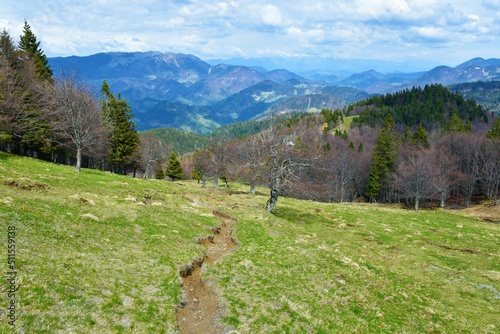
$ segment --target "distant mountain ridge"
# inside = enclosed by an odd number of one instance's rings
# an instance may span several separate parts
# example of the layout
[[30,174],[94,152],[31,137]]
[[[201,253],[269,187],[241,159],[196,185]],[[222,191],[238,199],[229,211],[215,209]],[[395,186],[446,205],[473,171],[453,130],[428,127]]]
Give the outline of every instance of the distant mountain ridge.
[[143,130],[160,127],[172,127],[206,134],[222,125],[258,118],[267,112],[309,111],[339,108],[365,98],[370,94],[379,94],[432,83],[453,84],[465,82],[500,80],[500,59],[489,59],[475,58],[453,68],[446,66],[438,66],[427,72],[383,74],[374,70],[353,74],[347,77],[332,75],[328,71],[323,75],[319,72],[308,78],[281,68],[268,71],[261,67],[223,64],[210,64],[193,55],[151,51],[126,53],[102,53],[84,57],[64,57],[50,58],[49,63],[55,73],[72,69],[99,90],[103,80],[107,80],[113,92],[122,94],[132,106],[138,129]]

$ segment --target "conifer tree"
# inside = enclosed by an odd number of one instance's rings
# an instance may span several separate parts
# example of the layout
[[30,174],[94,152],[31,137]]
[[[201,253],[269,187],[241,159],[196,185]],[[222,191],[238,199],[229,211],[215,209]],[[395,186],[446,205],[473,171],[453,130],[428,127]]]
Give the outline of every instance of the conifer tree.
[[102,85],[100,102],[105,123],[109,130],[109,134],[108,138],[110,150],[109,155],[109,161],[112,166],[115,173],[115,167],[120,167],[123,174],[126,166],[132,166],[135,168],[134,164],[138,159],[138,148],[140,140],[139,136],[135,128],[135,124],[132,120],[132,110],[127,101],[122,99],[120,95],[116,97],[113,95],[107,82],[105,80]]
[[415,132],[412,137],[413,144],[420,145],[423,147],[428,148],[429,146],[428,140],[427,137],[427,133],[424,127],[421,127],[423,126],[419,124],[416,131]]
[[179,179],[183,179],[184,175],[182,167],[175,153],[173,151],[170,155],[165,173],[165,175],[173,179],[174,180]]
[[486,133],[486,137],[490,139],[500,139],[500,118],[496,117],[498,118],[495,118],[493,127]]
[[394,167],[397,151],[397,135],[395,131],[395,123],[393,117],[389,115],[384,119],[384,123],[376,139],[373,156],[373,161],[370,170],[366,194],[370,199],[372,201],[379,196],[381,191],[386,187],[386,179]]
[[40,41],[37,41],[37,39],[26,20],[24,22],[23,35],[21,35],[18,47],[21,52],[30,59],[32,60],[36,70],[36,74],[39,79],[48,81],[52,82],[52,78],[53,72],[48,64],[48,60],[44,52],[40,47]]
[[48,153],[53,150],[52,141],[50,137],[50,125],[47,119],[44,119],[40,110],[45,102],[45,96],[39,92],[40,83],[33,64],[33,59],[17,48],[7,31],[3,30],[0,36],[0,106],[2,112],[0,116],[1,120],[0,139],[7,143],[9,152],[14,146],[19,153],[37,157],[39,152]]
[[468,120],[465,124],[462,120],[456,113],[452,113],[449,122],[445,124],[444,129],[445,131],[450,132],[472,132],[472,126]]

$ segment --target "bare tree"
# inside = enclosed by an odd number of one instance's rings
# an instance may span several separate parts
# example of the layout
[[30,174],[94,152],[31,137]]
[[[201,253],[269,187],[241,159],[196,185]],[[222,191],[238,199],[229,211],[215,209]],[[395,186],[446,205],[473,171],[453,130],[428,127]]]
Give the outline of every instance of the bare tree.
[[458,160],[456,156],[452,154],[450,148],[445,139],[432,146],[429,156],[432,162],[432,181],[440,201],[440,207],[444,208],[448,196],[451,188],[456,184],[458,177]]
[[44,88],[50,98],[50,103],[45,107],[44,114],[51,122],[53,130],[59,143],[67,147],[75,152],[76,159],[75,170],[79,172],[81,170],[82,154],[86,153],[90,153],[95,146],[105,142],[106,135],[106,131],[102,121],[100,109],[90,89],[83,84],[77,82],[74,76],[65,76],[53,85],[47,83]]
[[400,152],[396,165],[394,181],[396,185],[396,189],[403,194],[404,197],[413,199],[415,211],[419,209],[420,199],[432,197],[435,192],[431,177],[432,173],[432,166],[428,151],[424,149],[417,150],[413,147],[407,151]]
[[212,159],[211,158],[211,153],[207,150],[197,150],[193,155],[193,169],[202,174],[202,188],[206,188],[207,174],[210,172]]
[[141,138],[140,142],[141,162],[142,167],[144,170],[143,178],[148,178],[152,177],[153,172],[159,168],[167,159],[167,152],[171,152],[171,148],[163,143],[159,138],[151,134],[148,134]]
[[256,186],[260,184],[264,184],[266,179],[263,172],[264,160],[264,153],[261,135],[259,134],[235,142],[234,145],[229,147],[229,157],[227,166],[227,170],[236,178],[244,182],[250,186],[250,193],[255,195]]
[[453,154],[457,155],[460,170],[463,176],[460,180],[460,186],[465,196],[465,206],[469,208],[471,199],[478,186],[480,179],[480,171],[481,165],[480,161],[481,149],[483,138],[477,135],[464,133],[459,134],[453,134],[451,141]]
[[499,140],[486,139],[483,143],[481,150],[480,159],[481,163],[479,172],[486,191],[486,196],[493,199],[495,206],[497,203],[497,199],[500,186],[500,150],[498,145],[500,144]]
[[209,171],[213,174],[214,178],[213,188],[217,188],[219,179],[219,177],[223,176],[225,169],[225,165],[227,161],[227,145],[228,141],[226,137],[222,135],[211,138],[208,150],[210,153],[210,166]]
[[301,125],[299,120],[298,124],[288,124],[277,126],[275,122],[271,120],[271,127],[267,130],[263,132],[260,138],[263,148],[264,155],[263,166],[264,171],[268,179],[270,190],[270,197],[266,203],[265,209],[270,213],[276,205],[280,194],[294,182],[299,181],[302,173],[306,167],[310,167],[314,160],[318,159],[314,143],[309,142],[300,138],[299,134]]

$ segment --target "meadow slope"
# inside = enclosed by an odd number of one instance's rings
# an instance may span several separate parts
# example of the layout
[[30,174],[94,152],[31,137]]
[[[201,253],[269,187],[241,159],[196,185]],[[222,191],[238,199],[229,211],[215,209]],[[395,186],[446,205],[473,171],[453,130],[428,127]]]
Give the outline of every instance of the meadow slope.
[[[170,182],[138,179],[92,170],[75,173],[73,168],[0,153],[0,220],[3,236],[3,272],[7,272],[7,235],[9,226],[16,227],[16,329],[18,333],[177,333],[176,308],[184,297],[180,285],[179,272],[194,260],[203,257],[204,247],[194,241],[212,234],[211,229],[221,223],[220,215],[214,215],[214,210],[235,218],[232,234],[238,245],[234,252],[213,263],[203,264],[202,273],[206,281],[218,292],[225,314],[220,320],[229,328],[245,333],[498,333],[500,328],[500,224],[468,216],[468,212],[440,210],[414,212],[394,206],[363,204],[331,204],[281,198],[273,215],[263,209],[268,190],[262,189],[254,196],[247,194],[247,186],[230,183],[230,188],[203,189],[194,181]],[[7,333],[11,328],[6,308],[9,302],[6,278],[1,281],[2,310],[0,333]]]

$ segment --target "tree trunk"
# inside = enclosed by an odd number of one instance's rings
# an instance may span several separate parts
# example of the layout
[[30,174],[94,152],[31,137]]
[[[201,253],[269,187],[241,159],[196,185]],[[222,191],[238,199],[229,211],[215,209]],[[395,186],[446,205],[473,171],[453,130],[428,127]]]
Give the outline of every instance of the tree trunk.
[[250,194],[255,195],[256,191],[256,187],[253,183],[250,187]]
[[415,203],[414,207],[417,212],[419,208],[419,201],[420,201],[419,197],[416,197],[415,199]]
[[266,204],[266,210],[269,212],[271,212],[276,205],[278,201],[279,192],[275,189],[272,189],[270,194],[270,198],[268,200]]
[[75,171],[80,172],[81,170],[81,159],[82,161],[81,154],[81,148],[78,147],[76,153],[76,162]]
[[202,177],[202,188],[206,188],[206,183],[207,179],[205,174],[203,174]]
[[443,194],[440,199],[440,207],[443,208],[445,207],[445,203],[446,197],[443,195],[445,194]]

